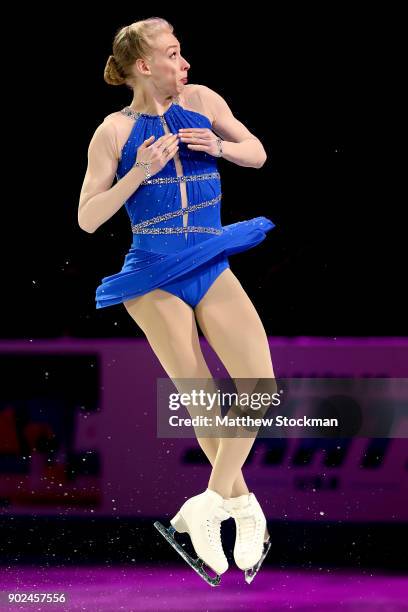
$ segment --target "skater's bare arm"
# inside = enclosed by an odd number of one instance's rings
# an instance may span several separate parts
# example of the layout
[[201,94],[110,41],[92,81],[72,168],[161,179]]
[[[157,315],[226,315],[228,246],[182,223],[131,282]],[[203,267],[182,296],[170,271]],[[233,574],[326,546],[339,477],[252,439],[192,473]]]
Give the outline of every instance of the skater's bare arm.
[[215,91],[204,85],[199,85],[199,91],[203,101],[203,105],[208,108],[213,118],[212,130],[223,139],[222,148],[223,152],[222,157],[240,166],[259,168],[265,163],[267,156],[264,147],[258,138],[248,130],[244,124],[235,118],[227,102]]
[[144,167],[134,167],[112,187],[118,164],[118,156],[115,134],[115,128],[112,122],[104,121],[96,129],[88,147],[88,164],[80,195],[78,211],[78,224],[84,231],[92,233],[116,213],[139,186],[145,177]]

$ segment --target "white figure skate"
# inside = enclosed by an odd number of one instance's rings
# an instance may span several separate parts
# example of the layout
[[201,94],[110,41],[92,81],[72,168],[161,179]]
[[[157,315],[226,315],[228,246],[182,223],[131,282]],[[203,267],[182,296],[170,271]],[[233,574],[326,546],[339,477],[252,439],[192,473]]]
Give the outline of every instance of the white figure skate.
[[[158,520],[153,524],[165,538],[198,574],[212,586],[217,586],[220,582],[220,575],[228,569],[228,562],[223,550],[221,540],[221,522],[231,517],[224,507],[224,498],[216,492],[207,488],[204,492],[188,499],[181,507],[177,514],[171,519],[169,528],[164,527]],[[174,538],[175,530],[179,533],[188,533],[198,558],[194,559],[186,552]],[[203,562],[216,572],[216,576],[212,577],[203,569]]]
[[250,584],[259,570],[271,546],[270,537],[265,538],[266,524],[266,519],[261,507],[253,492],[251,493],[228,499],[224,501],[224,507],[235,520],[236,528],[236,539],[234,547],[234,558],[237,566],[245,572],[245,581]]

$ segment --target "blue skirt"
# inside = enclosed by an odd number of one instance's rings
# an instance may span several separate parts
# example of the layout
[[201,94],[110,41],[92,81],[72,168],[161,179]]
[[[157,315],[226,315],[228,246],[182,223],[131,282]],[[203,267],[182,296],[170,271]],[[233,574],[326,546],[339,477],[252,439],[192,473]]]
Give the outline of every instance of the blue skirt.
[[124,264],[120,272],[103,278],[96,290],[96,309],[121,303],[127,300],[144,294],[167,284],[172,283],[222,253],[227,257],[254,247],[264,240],[267,232],[274,228],[275,224],[268,218],[261,216],[251,219],[223,226],[221,234],[209,238],[191,247],[169,253],[162,253],[155,251],[149,251],[131,247],[125,258]]

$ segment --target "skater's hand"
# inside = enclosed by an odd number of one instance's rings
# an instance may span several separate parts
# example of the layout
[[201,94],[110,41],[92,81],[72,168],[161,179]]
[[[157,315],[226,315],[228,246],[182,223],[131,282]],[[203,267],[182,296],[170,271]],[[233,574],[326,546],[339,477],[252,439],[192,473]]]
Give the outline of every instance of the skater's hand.
[[179,135],[182,142],[186,143],[188,148],[193,150],[202,151],[219,158],[219,148],[217,144],[217,137],[211,129],[207,128],[194,128],[190,127],[188,128],[183,128],[179,129]]
[[138,147],[137,152],[136,162],[151,162],[150,173],[153,176],[163,168],[169,160],[173,158],[179,149],[178,142],[178,135],[170,133],[162,136],[155,142],[153,142],[155,137],[153,134]]

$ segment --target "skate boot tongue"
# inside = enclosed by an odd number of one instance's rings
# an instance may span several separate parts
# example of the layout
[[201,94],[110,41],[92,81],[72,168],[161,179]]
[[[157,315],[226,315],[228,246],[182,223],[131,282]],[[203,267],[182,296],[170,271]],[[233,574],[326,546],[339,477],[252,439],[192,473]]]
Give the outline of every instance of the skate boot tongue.
[[208,488],[207,488],[205,492],[204,493],[208,498],[213,499],[221,504],[223,503],[224,499],[220,494],[215,491]]
[[234,498],[230,498],[231,503],[232,501],[233,506],[240,507],[246,506],[250,503],[251,493],[247,494],[244,494],[240,496]]
[[243,495],[225,500],[224,507],[230,514],[235,516],[236,512],[245,509],[245,508],[249,510],[250,506],[250,494],[245,494]]
[[222,507],[218,507],[214,509],[214,512],[213,516],[221,521],[222,521],[226,520],[230,518],[230,513]]
[[218,493],[208,488],[205,492],[205,496],[213,502],[212,511],[212,516],[222,521],[230,518],[230,514],[224,507],[225,501],[223,497]]

